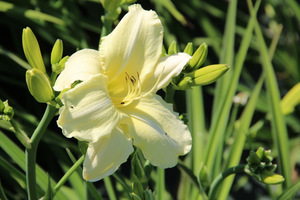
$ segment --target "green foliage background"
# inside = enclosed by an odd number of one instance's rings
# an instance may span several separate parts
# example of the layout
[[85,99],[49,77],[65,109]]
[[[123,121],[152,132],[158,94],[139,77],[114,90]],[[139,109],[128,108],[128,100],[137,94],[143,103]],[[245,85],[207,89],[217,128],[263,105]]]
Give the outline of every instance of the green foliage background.
[[[212,168],[218,168],[211,171],[212,178],[222,171],[228,163],[230,152],[237,137],[238,124],[244,111],[244,106],[230,105],[230,112],[224,117],[228,119],[222,124],[214,125],[214,120],[219,117],[218,106],[223,104],[229,91],[228,87],[231,83],[235,68],[240,57],[239,52],[243,36],[247,34],[246,28],[250,19],[250,15],[246,1],[240,1],[230,10],[229,1],[209,0],[141,0],[136,3],[139,3],[146,9],[153,9],[158,13],[164,26],[164,43],[167,48],[173,40],[177,40],[182,52],[187,42],[193,42],[195,47],[204,42],[210,47],[206,64],[225,63],[232,67],[225,77],[217,83],[202,88],[200,98],[203,107],[202,114],[189,122],[192,130],[200,123],[200,130],[205,136],[199,138],[204,141],[194,143],[194,151],[185,158],[185,164],[192,162],[190,166],[196,175],[200,164],[195,158],[195,150],[204,151],[205,146],[214,127],[222,126],[225,134],[220,143],[222,148],[217,148],[217,159]],[[22,47],[22,29],[28,26],[32,29],[39,41],[44,61],[50,71],[50,53],[53,45],[58,37],[64,41],[64,55],[70,55],[79,49],[86,48],[98,49],[102,26],[101,17],[104,12],[99,0],[8,0],[0,2],[0,100],[8,99],[10,104],[15,110],[15,118],[29,136],[32,133],[44,111],[46,105],[38,104],[29,93],[25,81],[25,73],[28,68]],[[251,96],[263,70],[267,75],[265,82],[253,107],[253,116],[249,115],[250,129],[246,129],[245,143],[242,143],[242,158],[240,163],[245,163],[245,158],[250,151],[262,146],[267,149],[272,149],[273,157],[279,157],[282,150],[278,144],[277,136],[271,131],[283,130],[270,122],[275,115],[270,106],[276,95],[269,92],[268,88],[276,87],[279,92],[281,98],[295,85],[300,82],[300,4],[295,0],[266,0],[261,2],[257,15],[258,22],[268,49],[269,57],[262,53],[262,41],[256,33],[252,35],[240,76],[238,77],[237,92],[247,92]],[[43,195],[47,187],[49,174],[54,185],[73,163],[65,149],[68,148],[77,159],[80,155],[76,140],[66,139],[61,133],[54,120],[41,141],[38,151],[38,176],[39,194]],[[24,169],[25,164],[24,155],[24,148],[9,129],[9,123],[0,121],[0,179],[3,191],[9,199],[27,199]],[[284,146],[289,157],[284,165],[289,167],[290,183],[282,188],[294,184],[299,178],[300,150],[300,109],[297,105],[294,112],[284,117],[280,122],[286,130],[288,139]],[[274,199],[282,192],[280,187],[267,187],[247,176],[241,175],[236,177],[230,190],[229,199]],[[175,199],[185,199],[192,196],[196,198],[197,194],[187,187],[192,185],[183,171],[174,168],[166,170],[166,198]],[[87,185],[82,179],[80,173],[76,173],[57,195],[56,199],[84,199],[90,197],[93,192],[86,190]],[[190,111],[192,92],[176,92],[175,105],[178,112],[192,114]],[[108,197],[104,182],[101,181],[94,184],[104,198]],[[125,195],[116,179],[112,178],[115,194],[120,197]],[[272,83],[272,78],[266,67],[270,65],[274,68],[277,86]],[[128,175],[130,164],[125,163],[117,173]],[[120,17],[126,13],[127,6],[123,5]],[[228,18],[231,12],[233,18]],[[151,187],[156,187],[154,182]]]

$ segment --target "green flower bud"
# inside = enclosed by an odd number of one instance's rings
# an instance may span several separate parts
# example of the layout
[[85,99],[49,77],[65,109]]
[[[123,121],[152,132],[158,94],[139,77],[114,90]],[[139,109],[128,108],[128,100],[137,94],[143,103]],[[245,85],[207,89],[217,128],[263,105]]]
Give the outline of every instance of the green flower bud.
[[60,74],[64,69],[65,68],[65,64],[67,61],[69,57],[70,56],[66,56],[60,60],[59,63],[53,64],[52,63],[52,68],[51,66],[53,72],[57,73],[55,74]]
[[262,160],[264,155],[265,149],[263,147],[259,147],[256,152],[256,153],[260,160]]
[[122,0],[100,0],[101,4],[102,2],[103,8],[107,11],[116,11],[117,9],[121,4]]
[[63,44],[62,40],[58,39],[57,39],[52,49],[51,56],[51,63],[52,65],[56,64],[61,60],[63,53]]
[[193,43],[191,42],[189,42],[186,46],[183,52],[188,54],[192,56],[193,52]]
[[45,73],[46,73],[46,69],[43,61],[39,45],[37,40],[34,34],[30,28],[28,27],[24,29],[23,30],[22,39],[22,43],[25,56],[31,66],[31,67],[36,68]]
[[26,81],[29,91],[31,94],[38,102],[43,103],[50,102],[55,97],[50,82],[49,77],[44,73],[38,69],[34,68],[30,70],[27,70],[26,75]]
[[299,96],[300,90],[300,83],[298,83],[290,90],[289,91],[283,98],[280,103],[282,112],[285,115],[287,115],[293,112],[296,105],[298,105],[300,102],[300,94]]
[[175,87],[175,89],[181,90],[185,90],[190,88],[192,85],[193,81],[191,77],[187,76],[183,78]]
[[261,175],[262,182],[269,185],[279,184],[283,182],[284,182],[285,178],[282,176],[278,174],[271,172],[267,170],[264,170]]
[[168,49],[168,55],[172,55],[178,53],[179,52],[179,48],[177,42],[175,41],[173,41],[170,45]]
[[188,66],[186,68],[187,71],[192,71],[198,69],[205,61],[207,57],[208,49],[207,51],[207,46],[204,42],[203,44],[201,44],[195,52],[190,60],[189,59]]
[[246,159],[248,163],[254,165],[259,164],[261,159],[259,157],[255,152],[250,152],[250,154],[248,158]]
[[195,71],[188,74],[186,75],[193,78],[193,85],[205,85],[210,84],[214,82],[226,73],[229,69],[228,65],[224,64],[217,64],[215,65],[210,65],[199,69]]

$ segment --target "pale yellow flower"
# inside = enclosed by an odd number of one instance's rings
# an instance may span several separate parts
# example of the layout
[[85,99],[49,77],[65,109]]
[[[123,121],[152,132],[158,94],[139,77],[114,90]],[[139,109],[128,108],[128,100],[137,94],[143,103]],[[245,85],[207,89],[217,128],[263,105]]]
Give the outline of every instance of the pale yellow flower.
[[186,125],[178,118],[178,114],[173,112],[172,105],[167,103],[159,96],[155,94],[158,90],[167,86],[173,77],[179,74],[190,58],[188,54],[181,53],[170,56],[161,57],[162,49],[163,27],[155,11],[144,11],[140,5],[129,6],[129,11],[120,22],[111,34],[103,38],[99,51],[86,49],[77,52],[71,56],[65,65],[65,68],[56,81],[54,89],[60,91],[66,88],[70,88],[72,83],[77,80],[84,81],[62,95],[62,103],[65,105],[61,108],[58,123],[66,137],[72,137],[89,142],[83,167],[83,175],[86,180],[96,181],[115,172],[120,165],[127,160],[128,156],[133,152],[133,144],[142,150],[144,156],[154,165],[163,168],[172,167],[177,164],[178,156],[188,153],[191,148],[191,135]]

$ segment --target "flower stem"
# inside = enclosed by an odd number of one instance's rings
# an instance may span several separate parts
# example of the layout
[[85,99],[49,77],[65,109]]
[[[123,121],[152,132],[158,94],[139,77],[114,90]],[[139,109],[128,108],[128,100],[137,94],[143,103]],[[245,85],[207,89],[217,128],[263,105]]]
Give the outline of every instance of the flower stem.
[[104,180],[104,182],[108,195],[110,200],[117,200],[117,198],[115,194],[114,189],[111,182],[110,177],[106,177],[102,180]]
[[101,18],[101,19],[103,23],[102,29],[101,31],[101,35],[99,43],[99,48],[101,43],[101,38],[109,34],[112,30],[112,28],[113,20],[109,19],[103,15]]
[[48,104],[45,112],[39,124],[35,130],[31,138],[31,147],[30,149],[26,149],[25,155],[26,163],[26,182],[27,186],[28,198],[30,200],[37,200],[36,181],[36,155],[38,144],[50,122],[54,116],[57,110],[56,108],[49,105]]
[[73,165],[64,175],[59,181],[54,188],[53,192],[53,196],[58,192],[61,187],[68,179],[79,166],[83,163],[84,159],[84,155],[82,155]]
[[16,136],[23,145],[28,149],[32,148],[31,147],[31,142],[29,138],[20,128],[17,122],[13,119],[11,119],[10,122],[13,128],[13,130]]
[[227,169],[216,177],[212,183],[209,192],[208,196],[210,200],[214,200],[215,196],[217,192],[218,187],[222,182],[224,179],[230,175],[239,173],[244,172],[245,164],[243,164],[233,167]]
[[157,190],[156,188],[157,194],[157,199],[164,199],[165,183],[165,170],[162,168],[157,168]]

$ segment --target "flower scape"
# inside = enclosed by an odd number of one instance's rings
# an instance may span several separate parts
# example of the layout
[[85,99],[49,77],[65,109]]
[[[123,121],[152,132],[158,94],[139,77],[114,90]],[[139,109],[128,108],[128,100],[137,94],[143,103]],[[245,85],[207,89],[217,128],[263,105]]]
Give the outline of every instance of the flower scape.
[[[139,5],[133,5],[129,7],[129,11],[110,34],[102,38],[99,50],[83,49],[73,54],[66,63],[64,69],[55,82],[54,89],[58,91],[68,90],[62,94],[61,99],[63,106],[60,110],[60,115],[57,122],[64,135],[69,138],[74,137],[79,140],[89,142],[83,166],[83,176],[85,180],[96,181],[113,174],[134,150],[133,145],[139,148],[152,165],[163,168],[173,167],[177,164],[178,156],[187,154],[191,148],[191,135],[186,125],[178,118],[178,114],[173,111],[172,105],[165,102],[156,92],[169,84],[174,76],[178,76],[191,57],[184,53],[179,53],[169,56],[162,55],[163,29],[161,22],[154,11],[146,11]],[[74,82],[81,82],[74,87],[71,87]]]

